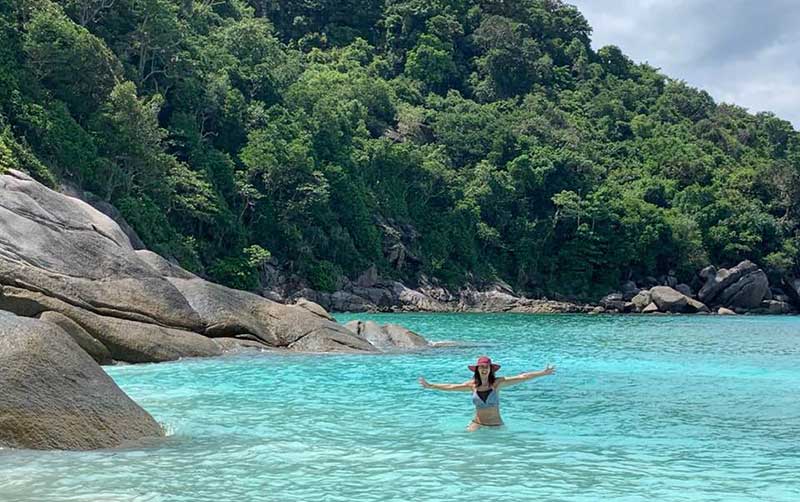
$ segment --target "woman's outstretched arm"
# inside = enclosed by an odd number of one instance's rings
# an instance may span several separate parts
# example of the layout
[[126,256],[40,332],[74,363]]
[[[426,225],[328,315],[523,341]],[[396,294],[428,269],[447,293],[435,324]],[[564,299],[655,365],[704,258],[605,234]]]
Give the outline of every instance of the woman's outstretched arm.
[[518,375],[510,377],[504,377],[500,379],[497,385],[498,388],[506,386],[513,385],[529,380],[544,376],[550,375],[555,372],[555,366],[548,365],[545,369],[538,371],[522,373]]
[[419,382],[424,388],[429,389],[448,391],[470,391],[473,389],[472,380],[468,381],[461,384],[444,384],[430,383],[426,381],[424,377],[419,377]]

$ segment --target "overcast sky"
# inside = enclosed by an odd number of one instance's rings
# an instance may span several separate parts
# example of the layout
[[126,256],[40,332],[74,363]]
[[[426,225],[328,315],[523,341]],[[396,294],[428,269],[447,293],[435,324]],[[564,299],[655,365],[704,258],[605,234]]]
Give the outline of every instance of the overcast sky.
[[685,80],[689,85],[706,90],[719,102],[735,103],[746,108],[751,112],[770,111],[782,118],[791,121],[796,129],[800,129],[800,0],[565,0],[579,8],[593,29],[592,44],[595,49],[611,44],[618,46],[636,62],[646,62],[673,78]]

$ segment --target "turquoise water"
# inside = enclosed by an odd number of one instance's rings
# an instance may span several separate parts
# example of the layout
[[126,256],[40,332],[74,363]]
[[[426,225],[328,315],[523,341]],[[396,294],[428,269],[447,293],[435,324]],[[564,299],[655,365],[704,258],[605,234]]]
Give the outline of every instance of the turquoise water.
[[[88,452],[0,451],[0,502],[23,501],[380,501],[389,500],[464,501],[487,497],[499,501],[595,501],[603,499],[626,501],[798,501],[800,492],[800,317],[719,317],[551,316],[472,314],[386,314],[337,317],[341,320],[364,318],[401,323],[435,340],[459,340],[463,345],[414,354],[382,355],[246,355],[151,365],[118,366],[107,369],[119,385],[171,431],[167,440],[115,450]],[[486,353],[502,364],[501,376],[557,364],[557,374],[501,391],[501,407],[506,427],[468,433],[464,430],[472,415],[469,393],[423,391],[416,382],[421,373],[434,382],[462,382],[470,376],[464,365]]]

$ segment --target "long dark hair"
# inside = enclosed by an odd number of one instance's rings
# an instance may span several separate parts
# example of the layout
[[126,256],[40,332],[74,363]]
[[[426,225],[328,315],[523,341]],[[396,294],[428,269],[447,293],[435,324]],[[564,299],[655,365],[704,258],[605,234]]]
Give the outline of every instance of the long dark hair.
[[[481,382],[481,378],[477,366],[474,371],[473,380],[473,386],[478,387]],[[494,368],[492,366],[488,377],[488,381],[489,385],[493,387],[495,380],[496,380]]]

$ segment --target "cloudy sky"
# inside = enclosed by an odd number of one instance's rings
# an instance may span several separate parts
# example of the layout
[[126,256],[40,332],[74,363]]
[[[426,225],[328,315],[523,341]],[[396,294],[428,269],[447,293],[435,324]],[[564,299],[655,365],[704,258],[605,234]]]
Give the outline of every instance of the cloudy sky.
[[671,77],[684,80],[690,85],[706,90],[719,102],[736,103],[752,112],[769,111],[790,122],[800,131],[800,0],[565,0],[579,8],[593,29],[593,47],[597,49],[608,44],[617,45],[636,62],[647,62]]

